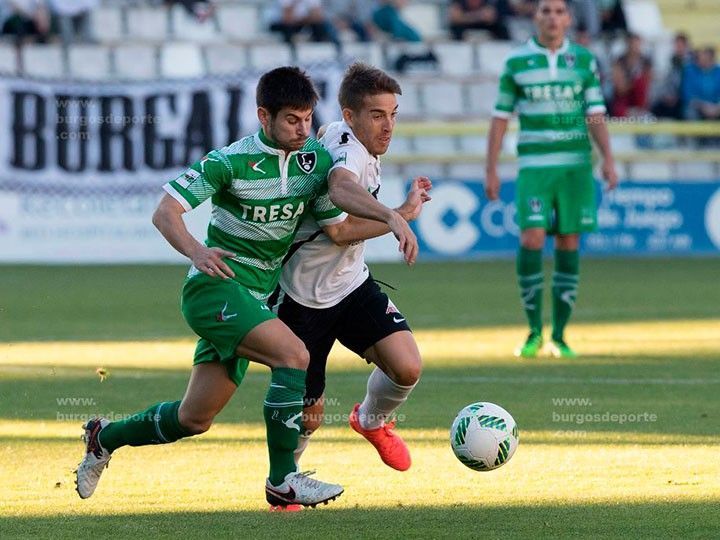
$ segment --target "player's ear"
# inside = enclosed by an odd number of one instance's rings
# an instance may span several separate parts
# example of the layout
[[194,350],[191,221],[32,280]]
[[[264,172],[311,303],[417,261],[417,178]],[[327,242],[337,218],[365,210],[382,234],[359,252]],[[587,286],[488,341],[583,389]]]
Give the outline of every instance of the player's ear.
[[258,119],[263,127],[266,128],[268,127],[270,122],[271,116],[269,111],[263,107],[258,107],[257,111],[257,115]]
[[343,120],[351,127],[352,127],[353,119],[353,113],[352,109],[348,108],[343,108],[342,111]]

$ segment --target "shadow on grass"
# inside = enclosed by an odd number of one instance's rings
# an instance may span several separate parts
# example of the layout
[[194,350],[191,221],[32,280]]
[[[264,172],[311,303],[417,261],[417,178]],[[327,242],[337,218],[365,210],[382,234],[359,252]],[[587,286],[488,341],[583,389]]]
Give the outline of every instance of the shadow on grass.
[[[398,506],[391,508],[367,508],[335,509],[331,506],[290,514],[276,514],[265,511],[211,512],[190,512],[114,515],[95,514],[91,515],[0,518],[0,530],[4,537],[51,538],[104,537],[133,538],[330,538],[555,538],[564,537],[601,538],[715,538],[720,525],[720,513],[716,512],[719,500],[703,502],[658,502],[570,505],[566,506],[542,505],[503,507],[484,506],[477,503],[443,507]],[[108,511],[99,507],[99,513]]]
[[[471,402],[486,401],[500,404],[512,413],[522,431],[584,430],[590,432],[626,432],[698,435],[718,435],[717,416],[719,412],[716,397],[720,384],[711,362],[693,359],[669,358],[655,364],[637,364],[633,360],[608,364],[481,364],[474,366],[426,367],[420,384],[400,411],[399,424],[415,429],[448,429],[457,411]],[[60,371],[54,376],[23,376],[19,373],[0,379],[0,418],[39,421],[80,421],[85,417],[98,414],[116,417],[134,413],[160,401],[179,399],[184,392],[190,370],[157,370],[115,369],[106,381],[101,383],[92,369],[77,368]],[[368,371],[329,372],[326,393],[326,411],[333,425],[344,424],[353,404],[363,398]],[[216,422],[262,424],[262,403],[269,381],[269,373],[251,372]]]

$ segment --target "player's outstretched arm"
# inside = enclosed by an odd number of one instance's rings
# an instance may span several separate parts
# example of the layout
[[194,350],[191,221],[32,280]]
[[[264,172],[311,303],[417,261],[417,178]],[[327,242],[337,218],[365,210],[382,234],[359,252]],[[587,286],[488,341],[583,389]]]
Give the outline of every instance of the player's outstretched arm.
[[399,248],[408,264],[414,264],[418,251],[417,239],[405,220],[397,211],[389,208],[378,201],[357,182],[357,177],[351,172],[343,168],[337,168],[332,171],[328,181],[330,198],[335,205],[350,214],[386,224],[399,242]]
[[199,270],[211,276],[226,279],[234,277],[234,273],[221,258],[225,257],[234,257],[234,254],[220,248],[209,248],[196,240],[187,229],[181,215],[186,211],[182,205],[169,194],[165,194],[154,213],[152,219],[153,223],[167,241],[179,252],[192,260],[194,266]]
[[[340,223],[324,226],[323,230],[334,243],[341,246],[387,234],[391,230],[386,223],[381,222],[350,215],[347,219]],[[426,177],[418,177],[413,180],[411,188],[403,204],[395,209],[407,222],[412,221],[420,215],[423,204],[431,200],[428,191],[433,187],[430,179]]]
[[489,200],[495,200],[499,198],[500,180],[497,171],[497,166],[504,136],[507,130],[508,123],[508,119],[495,116],[492,119],[488,139],[488,145],[486,163],[485,193]]
[[587,118],[588,125],[588,129],[592,138],[598,147],[603,160],[602,168],[602,172],[604,179],[607,183],[608,190],[612,190],[617,186],[618,178],[610,144],[610,138],[604,113],[589,114]]

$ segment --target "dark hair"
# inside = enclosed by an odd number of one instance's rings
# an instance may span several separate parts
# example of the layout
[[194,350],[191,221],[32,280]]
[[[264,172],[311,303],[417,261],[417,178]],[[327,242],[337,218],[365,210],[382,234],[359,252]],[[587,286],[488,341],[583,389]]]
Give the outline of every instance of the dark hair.
[[281,109],[286,107],[297,110],[314,109],[319,98],[311,80],[305,72],[294,66],[276,68],[263,74],[258,82],[256,92],[256,102],[258,107],[262,107],[268,110],[273,118]]
[[362,109],[364,97],[387,93],[402,95],[401,87],[397,81],[382,70],[361,62],[355,62],[347,68],[339,90],[338,100],[342,109],[347,108],[356,111]]

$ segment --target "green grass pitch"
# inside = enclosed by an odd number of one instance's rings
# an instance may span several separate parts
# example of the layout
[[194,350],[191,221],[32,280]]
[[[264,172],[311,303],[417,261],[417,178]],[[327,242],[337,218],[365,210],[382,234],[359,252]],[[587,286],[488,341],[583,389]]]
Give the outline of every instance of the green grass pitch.
[[[720,291],[720,258],[651,260],[583,259],[579,302],[567,338],[582,355],[579,360],[515,360],[511,350],[525,335],[512,261],[372,266],[375,277],[398,288],[389,293],[414,327],[425,363],[422,381],[400,413],[399,429],[410,445],[414,463],[409,472],[399,473],[384,467],[372,448],[346,426],[346,415],[363,394],[369,367],[340,347],[333,352],[328,379],[328,424],[318,432],[304,458],[303,468],[317,469],[319,478],[343,483],[346,493],[332,505],[289,515],[270,514],[264,502],[263,487],[267,464],[261,403],[269,378],[267,369],[255,367],[208,434],[168,446],[121,449],[116,453],[93,498],[82,502],[74,491],[72,471],[81,457],[80,424],[88,414],[128,414],[156,401],[181,397],[188,377],[194,341],[179,313],[179,289],[186,268],[177,266],[57,267],[0,266],[0,538],[132,537],[137,538],[527,538],[550,537],[617,538],[712,538],[720,531]],[[458,409],[478,400],[497,402],[513,414],[520,428],[520,445],[513,459],[496,471],[477,473],[462,466],[450,451],[448,429]],[[102,382],[96,368],[104,368],[108,377]],[[626,415],[623,422],[602,416]]]

